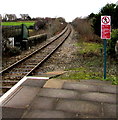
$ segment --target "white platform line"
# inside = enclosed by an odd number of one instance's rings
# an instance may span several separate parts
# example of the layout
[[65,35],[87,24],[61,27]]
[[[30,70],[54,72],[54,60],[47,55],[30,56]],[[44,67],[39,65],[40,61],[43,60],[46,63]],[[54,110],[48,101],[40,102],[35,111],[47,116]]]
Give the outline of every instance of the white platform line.
[[9,90],[3,95],[0,97],[0,105],[2,105],[2,102],[15,91],[27,78],[26,76],[24,77],[16,84]]
[[35,79],[46,80],[50,78],[48,77],[39,77],[27,76],[27,79]]
[[22,86],[22,82],[23,83],[28,79],[35,79],[44,80],[48,80],[50,78],[48,77],[34,77],[30,76],[26,77],[27,76],[24,77],[17,83],[9,90],[3,95],[0,97],[0,106],[2,106],[2,103],[15,91],[21,84]]

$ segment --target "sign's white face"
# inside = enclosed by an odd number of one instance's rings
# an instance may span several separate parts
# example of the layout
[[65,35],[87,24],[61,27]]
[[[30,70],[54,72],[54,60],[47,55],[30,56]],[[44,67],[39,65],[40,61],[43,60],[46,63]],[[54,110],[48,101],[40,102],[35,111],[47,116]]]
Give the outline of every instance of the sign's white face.
[[111,20],[110,22],[110,16],[103,16],[101,19],[101,24],[104,25],[110,25]]

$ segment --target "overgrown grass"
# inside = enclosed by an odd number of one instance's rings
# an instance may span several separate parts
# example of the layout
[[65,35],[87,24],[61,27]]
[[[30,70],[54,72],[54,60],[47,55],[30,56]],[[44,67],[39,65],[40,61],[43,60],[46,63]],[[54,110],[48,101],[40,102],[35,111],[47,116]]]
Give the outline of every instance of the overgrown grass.
[[81,50],[78,52],[81,54],[91,53],[91,52],[95,54],[95,53],[98,54],[100,53],[100,49],[102,48],[102,44],[100,44],[89,42],[81,42],[77,43],[77,46],[80,47]]
[[88,42],[101,42],[100,38],[96,35],[95,35],[93,30],[91,26],[91,22],[89,20],[80,18],[75,18],[77,19],[73,20],[72,24],[75,30],[76,30],[80,37],[79,39],[81,39]]
[[[83,79],[87,80],[92,79],[104,80],[103,77],[103,52],[102,54],[100,50],[103,46],[103,45],[98,43],[84,42],[79,42],[75,45],[78,46],[78,50],[77,57],[78,55],[77,59],[81,62],[74,62],[79,65],[76,65],[81,67],[73,67],[68,69],[64,69],[69,72],[68,73],[62,76],[59,77],[62,79],[67,79],[78,80]],[[106,81],[108,80],[112,82],[112,84],[116,85],[117,83],[118,85],[118,81],[116,75],[116,71],[115,64],[110,65],[109,60],[107,60],[107,77]]]
[[[76,18],[77,19],[73,20],[72,24],[77,34],[76,35],[74,39],[75,39],[78,41],[76,45],[74,46],[78,47],[78,50],[76,54],[75,53],[76,57],[77,60],[72,61],[73,64],[77,64],[76,65],[72,65],[71,68],[68,68],[64,70],[68,71],[67,74],[60,76],[60,78],[65,79],[73,79],[78,81],[80,79],[95,79],[104,80],[103,77],[103,48],[102,41],[99,37],[95,35],[91,26],[91,22],[90,21],[86,19]],[[118,80],[116,76],[117,71],[116,70],[116,61],[111,61],[107,56],[107,79],[105,80],[108,80],[112,82],[112,84],[118,85]]]
[[24,24],[28,27],[34,25],[35,22],[33,21],[20,21],[18,22],[2,22],[2,25],[5,26],[18,26],[22,24]]

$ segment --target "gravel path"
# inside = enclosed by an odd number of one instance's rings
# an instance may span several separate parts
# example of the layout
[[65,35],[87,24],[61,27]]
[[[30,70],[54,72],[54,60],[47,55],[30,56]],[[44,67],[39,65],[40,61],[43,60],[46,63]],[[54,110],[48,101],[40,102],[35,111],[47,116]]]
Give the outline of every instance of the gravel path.
[[75,32],[73,29],[72,32],[70,36],[63,44],[54,54],[54,55],[49,58],[49,60],[42,65],[41,69],[37,70],[40,71],[47,72],[54,71],[58,71],[70,68],[76,66],[76,63],[74,63],[76,59],[76,57],[75,53],[76,53],[78,49],[75,44],[78,42],[76,41],[78,40],[74,39]]
[[[77,47],[75,46],[76,40],[75,38],[74,40],[75,31],[73,30],[70,36],[63,44],[54,54],[54,55],[50,57],[48,61],[42,65],[41,69],[39,71],[47,72],[52,71],[58,70],[62,70],[70,68],[70,67],[76,65],[72,63],[74,63],[74,59],[76,59],[76,56],[73,54],[77,51]],[[45,42],[52,40],[50,39],[47,40],[37,45],[32,47],[30,50],[24,51],[21,53],[21,55],[16,56],[5,59],[3,59],[3,68],[5,68],[17,61],[24,57],[25,56],[29,54],[33,51],[34,51],[41,46],[45,44],[47,43]]]

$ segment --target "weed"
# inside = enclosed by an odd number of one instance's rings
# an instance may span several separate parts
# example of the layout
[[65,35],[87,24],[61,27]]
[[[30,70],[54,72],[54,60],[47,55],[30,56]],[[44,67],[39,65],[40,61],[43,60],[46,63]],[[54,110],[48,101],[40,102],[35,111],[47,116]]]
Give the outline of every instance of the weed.
[[93,54],[97,53],[96,54],[99,53],[100,53],[100,48],[103,46],[100,44],[87,42],[80,42],[76,44],[78,45],[77,46],[81,48],[82,49],[78,52],[81,54],[90,53],[95,53]]
[[[61,79],[70,79],[79,81],[81,79],[90,80],[88,79],[104,80],[103,77],[103,56],[100,52],[100,48],[102,47],[102,44],[97,43],[85,42],[80,42],[75,45],[75,46],[79,46],[78,47],[77,59],[83,62],[76,62],[77,66],[81,66],[79,67],[73,67],[65,70],[69,72],[65,75],[60,76]],[[118,83],[118,81],[115,74],[116,72],[117,71],[113,68],[115,68],[115,64],[114,63],[110,64],[109,60],[107,58],[107,79],[105,80],[109,81],[108,80],[112,82],[113,85],[117,85]]]
[[20,54],[21,52],[21,50],[17,47],[7,47],[6,52],[7,55],[10,56],[15,56]]

